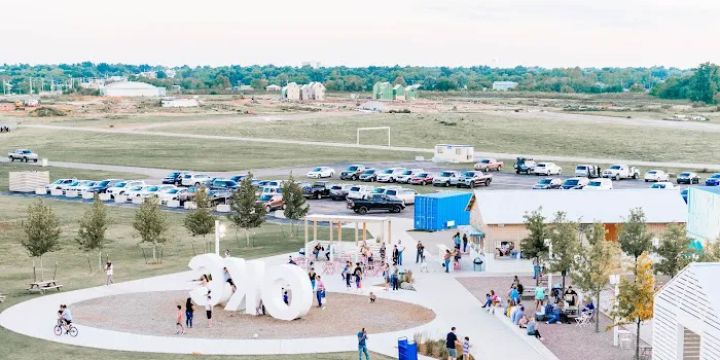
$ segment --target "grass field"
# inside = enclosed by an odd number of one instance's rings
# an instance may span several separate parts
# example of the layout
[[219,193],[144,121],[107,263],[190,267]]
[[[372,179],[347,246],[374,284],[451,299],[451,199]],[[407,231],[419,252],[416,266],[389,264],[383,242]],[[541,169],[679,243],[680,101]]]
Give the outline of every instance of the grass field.
[[43,168],[34,166],[17,163],[0,163],[0,191],[8,191],[8,172],[25,171],[48,171],[50,174],[50,182],[60,178],[96,179],[118,178],[129,179],[143,178],[142,175],[127,173],[121,173],[100,171],[62,168],[58,167],[47,167]]

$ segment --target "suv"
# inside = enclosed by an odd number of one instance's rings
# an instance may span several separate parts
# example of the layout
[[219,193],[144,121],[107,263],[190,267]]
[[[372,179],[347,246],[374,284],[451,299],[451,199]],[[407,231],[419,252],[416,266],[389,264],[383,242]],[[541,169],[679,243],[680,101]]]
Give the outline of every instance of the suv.
[[433,178],[432,182],[433,186],[443,186],[448,187],[456,184],[459,177],[459,172],[455,171],[443,171]]
[[182,176],[181,185],[186,186],[195,186],[204,185],[210,182],[213,179],[209,176],[204,174],[186,174]]
[[534,169],[537,163],[531,158],[517,157],[515,162],[514,167],[516,174],[525,174],[529,175],[534,173]]
[[602,172],[602,177],[616,180],[625,179],[639,179],[639,170],[635,167],[629,167],[628,165],[618,164],[612,165]]
[[348,194],[349,190],[355,185],[349,184],[336,184],[331,186],[330,191],[330,195],[329,195],[332,200],[344,200]]
[[348,191],[347,196],[346,194],[346,199],[350,200],[357,199],[361,199],[366,197],[370,195],[373,191],[373,187],[365,185],[353,185]]
[[389,168],[384,170],[379,174],[377,175],[376,180],[378,182],[396,182],[397,180],[397,176],[398,176],[405,172],[406,168]]
[[178,171],[174,171],[165,176],[162,180],[162,184],[165,184],[180,185],[184,173]]
[[532,186],[532,189],[557,189],[561,188],[562,184],[562,180],[558,178],[543,178],[539,180],[538,179],[537,183]]
[[402,200],[396,199],[380,194],[376,194],[369,199],[358,199],[349,201],[347,207],[356,213],[362,215],[366,214],[368,211],[377,210],[383,210],[395,213],[399,213],[406,208]]
[[564,180],[561,186],[562,189],[582,189],[589,184],[589,179],[584,177],[572,177],[574,178],[569,178]]
[[416,175],[424,171],[421,169],[406,169],[400,174],[395,177],[395,181],[399,183],[410,183],[410,180]]
[[404,205],[413,205],[415,201],[415,198],[417,194],[415,190],[400,188],[390,188],[385,191],[384,195],[392,199],[397,199],[402,201]]
[[700,180],[700,177],[695,173],[694,172],[686,171],[687,172],[682,172],[677,175],[677,180],[675,181],[679,184],[699,184]]
[[277,193],[273,194],[267,193],[263,193],[256,202],[263,204],[264,208],[265,208],[266,212],[270,212],[278,210],[284,210],[285,204],[282,194]]
[[669,176],[665,171],[661,170],[648,170],[644,175],[644,181],[647,182],[653,181],[654,182],[665,182],[669,181]]
[[228,190],[233,191],[239,187],[238,183],[232,180],[222,179],[214,179],[210,184],[209,186],[210,190]]
[[578,164],[575,169],[575,176],[578,177],[595,178],[600,177],[600,175],[598,171],[598,167],[595,166],[590,164]]
[[123,195],[130,189],[134,187],[140,186],[141,187],[145,185],[144,181],[139,180],[137,181],[121,181],[110,187],[106,191],[106,193],[110,194],[113,198],[118,195]]
[[92,186],[87,189],[87,191],[95,193],[105,193],[107,189],[124,180],[114,179],[107,179],[105,180],[99,181],[97,182]]
[[302,188],[303,192],[303,196],[307,198],[317,199],[321,199],[324,197],[330,197],[331,188],[330,184],[324,181],[319,181],[321,182],[316,182],[311,185],[303,186]]
[[46,190],[49,194],[51,190],[55,190],[62,189],[65,187],[78,181],[77,179],[59,179],[47,185],[46,186]]
[[480,185],[489,186],[492,181],[492,175],[488,174],[485,174],[481,171],[468,171],[463,173],[461,177],[457,181],[457,187],[464,187],[473,188]]
[[8,157],[11,162],[13,162],[16,160],[27,162],[31,161],[36,162],[38,161],[38,155],[34,153],[28,149],[19,149],[8,153]]
[[421,185],[423,186],[428,184],[432,184],[434,178],[433,174],[426,172],[422,172],[415,175],[409,180],[409,184],[417,185]]
[[474,169],[480,171],[497,171],[499,172],[504,165],[504,161],[499,161],[495,159],[485,158],[487,159],[482,159],[474,165]]
[[366,169],[363,173],[359,175],[359,180],[363,181],[368,182],[376,181],[377,177],[377,170],[373,169]]
[[366,169],[364,165],[354,164],[349,166],[344,170],[340,173],[340,179],[343,180],[351,180],[355,181],[359,179],[360,174],[362,174]]
[[539,176],[540,175],[550,176],[553,175],[562,175],[562,168],[554,163],[552,162],[540,162],[542,163],[537,163],[533,171],[534,174]]
[[705,185],[708,186],[716,186],[720,185],[720,173],[714,173],[708,177],[705,182]]

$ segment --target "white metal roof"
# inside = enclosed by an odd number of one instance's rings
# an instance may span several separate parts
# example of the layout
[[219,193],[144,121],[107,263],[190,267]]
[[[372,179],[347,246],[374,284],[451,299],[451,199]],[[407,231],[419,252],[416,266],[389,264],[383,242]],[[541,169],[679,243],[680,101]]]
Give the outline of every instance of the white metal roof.
[[110,83],[105,88],[120,89],[156,89],[156,87],[150,84],[141,82],[127,81],[120,82],[116,82]]
[[695,275],[701,286],[701,290],[706,296],[708,301],[710,301],[713,306],[716,313],[720,310],[720,286],[717,281],[718,275],[720,275],[720,263],[691,263],[688,267]]
[[541,208],[542,215],[551,220],[559,210],[565,212],[568,219],[585,223],[597,222],[610,223],[622,223],[628,216],[631,209],[642,208],[644,212],[648,223],[665,223],[680,222],[685,223],[687,219],[687,207],[679,192],[675,190],[645,189],[617,189],[598,191],[570,190],[480,190],[474,192],[474,207],[479,207],[481,219],[484,224],[521,224],[525,214]]

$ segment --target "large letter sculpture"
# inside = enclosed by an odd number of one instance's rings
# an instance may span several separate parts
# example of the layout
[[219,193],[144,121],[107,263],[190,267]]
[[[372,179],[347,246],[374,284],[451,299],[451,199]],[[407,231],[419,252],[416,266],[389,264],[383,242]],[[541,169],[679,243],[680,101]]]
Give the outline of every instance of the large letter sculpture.
[[[310,283],[308,277],[302,269],[295,265],[284,264],[271,269],[267,272],[262,285],[262,295],[263,303],[269,313],[275,318],[283,320],[292,320],[304,316],[308,312],[312,305],[313,291]],[[291,300],[288,305],[283,301],[282,288],[289,288],[291,292]]]
[[200,306],[204,306],[207,302],[208,290],[211,296],[211,305],[214,306],[227,300],[226,283],[224,280],[224,260],[218,255],[209,253],[195,256],[190,260],[189,267],[194,270],[206,274],[210,274],[212,279],[207,286],[200,287],[190,292],[190,296],[194,302]]

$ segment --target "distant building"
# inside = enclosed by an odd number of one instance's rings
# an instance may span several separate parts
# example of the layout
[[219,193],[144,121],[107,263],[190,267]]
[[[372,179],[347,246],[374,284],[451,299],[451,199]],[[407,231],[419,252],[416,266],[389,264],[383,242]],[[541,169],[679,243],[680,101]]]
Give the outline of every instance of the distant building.
[[688,216],[687,231],[690,238],[705,246],[720,239],[720,187],[715,187],[691,186],[688,191]]
[[128,81],[116,82],[110,83],[104,86],[101,91],[104,96],[117,97],[158,97],[165,96],[166,92],[165,88],[157,87],[150,84],[140,82]]
[[404,86],[398,84],[393,87],[393,100],[399,101],[403,101],[406,100],[405,91],[405,87],[402,87]]
[[517,82],[507,81],[494,81],[492,85],[492,89],[495,91],[508,91],[513,89],[517,87],[518,83]]
[[292,82],[283,87],[281,91],[281,95],[283,100],[292,101],[300,101],[301,99],[300,90],[300,86],[294,82]]
[[434,150],[433,162],[464,163],[469,163],[473,161],[474,153],[474,147],[470,145],[446,144],[437,144]]
[[300,87],[300,100],[306,101],[319,100],[325,100],[325,87],[322,83],[316,82],[310,82],[312,83],[305,84]]
[[145,71],[147,72],[142,72],[137,75],[140,77],[141,77],[149,79],[156,79],[157,77],[157,72],[153,71]]
[[172,79],[173,77],[174,79],[177,73],[175,70],[171,69],[165,69],[164,71],[167,77],[168,78]]
[[417,91],[420,87],[420,85],[419,84],[416,84],[405,87],[405,99],[408,100],[415,100],[417,97]]
[[283,87],[273,84],[266,86],[266,89],[264,89],[268,92],[279,92],[283,89],[281,88]]
[[161,100],[161,106],[167,108],[180,108],[197,107],[200,105],[198,100],[195,98],[165,98]]
[[383,100],[390,101],[394,100],[393,91],[393,86],[388,82],[377,82],[373,87],[373,99],[378,100]]
[[253,86],[240,84],[240,85],[235,88],[235,90],[240,91],[238,92],[247,93],[253,92],[256,90],[252,87]]

